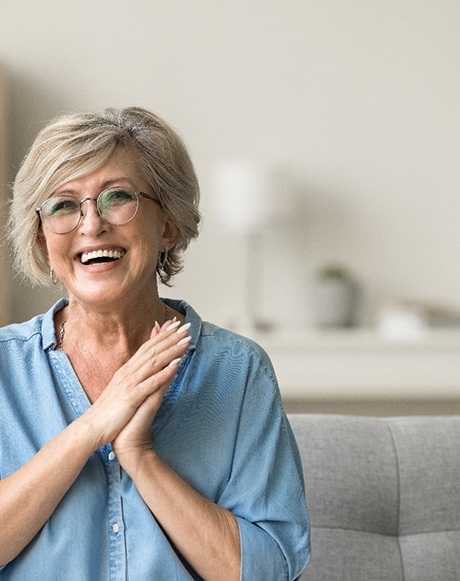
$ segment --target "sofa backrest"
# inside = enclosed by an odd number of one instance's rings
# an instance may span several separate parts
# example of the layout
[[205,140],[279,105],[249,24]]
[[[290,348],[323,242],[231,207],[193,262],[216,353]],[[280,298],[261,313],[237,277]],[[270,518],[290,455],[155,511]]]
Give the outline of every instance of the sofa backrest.
[[302,581],[460,581],[460,417],[423,417],[377,418],[331,415],[290,414],[289,419],[297,440],[302,458],[308,505],[312,528],[312,559],[302,577]]

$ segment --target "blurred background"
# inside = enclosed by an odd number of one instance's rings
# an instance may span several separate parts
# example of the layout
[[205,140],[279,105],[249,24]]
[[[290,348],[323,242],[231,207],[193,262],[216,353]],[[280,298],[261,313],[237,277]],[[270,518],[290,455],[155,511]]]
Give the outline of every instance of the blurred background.
[[[184,271],[163,295],[187,299],[206,319],[225,326],[233,326],[250,298],[259,320],[275,331],[265,342],[276,361],[277,336],[285,332],[291,338],[300,332],[298,344],[310,346],[309,330],[322,326],[353,327],[357,332],[377,329],[407,338],[427,326],[456,328],[460,306],[460,199],[459,195],[460,171],[460,4],[454,0],[255,0],[93,1],[23,0],[0,7],[0,60],[2,64],[3,197],[9,197],[8,185],[38,131],[50,119],[61,112],[141,105],[159,113],[177,129],[187,143],[201,183],[204,222],[201,236],[187,251]],[[277,170],[273,196],[296,210],[284,220],[271,220],[259,228],[257,243],[242,230],[223,228],[219,217],[226,202],[219,197],[216,169],[221,161],[232,159]],[[0,285],[3,290],[2,323],[25,320],[49,308],[59,292],[54,289],[31,289],[12,278],[4,257]],[[353,313],[348,319],[330,323],[318,320],[317,278],[331,271],[353,281]],[[369,336],[350,332],[332,333],[329,346],[369,345]],[[257,294],[247,292],[247,274],[257,268]],[[457,334],[450,334],[446,345],[451,356],[459,354]],[[323,338],[314,338],[314,349],[325,348]],[[450,390],[458,387],[458,377],[449,378]]]

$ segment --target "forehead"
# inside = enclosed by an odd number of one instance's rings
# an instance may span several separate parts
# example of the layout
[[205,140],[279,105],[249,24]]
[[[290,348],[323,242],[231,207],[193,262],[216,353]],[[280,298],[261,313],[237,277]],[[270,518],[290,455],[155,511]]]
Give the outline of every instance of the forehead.
[[130,185],[135,188],[145,184],[138,152],[128,147],[118,147],[110,157],[102,163],[92,165],[80,168],[70,176],[54,188],[53,194],[59,193],[63,191],[78,193],[87,190],[102,190],[116,184],[121,185]]

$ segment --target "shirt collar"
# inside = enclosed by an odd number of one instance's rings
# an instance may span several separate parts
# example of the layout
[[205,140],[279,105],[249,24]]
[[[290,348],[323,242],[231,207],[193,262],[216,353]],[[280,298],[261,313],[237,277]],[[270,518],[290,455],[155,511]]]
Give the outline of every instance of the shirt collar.
[[57,312],[61,310],[68,305],[69,301],[63,298],[59,300],[44,314],[42,324],[42,344],[44,350],[48,350],[55,349],[57,342],[56,338],[54,321],[54,317]]
[[191,323],[189,334],[192,337],[189,345],[188,352],[193,351],[196,347],[199,338],[202,332],[203,321],[196,311],[185,301],[161,298],[161,300],[168,306],[184,315],[187,323]]
[[[165,299],[160,299],[171,308],[185,315],[186,323],[190,322],[191,326],[189,332],[191,339],[189,350],[194,350],[202,331],[202,319],[194,309],[187,303],[181,300]],[[55,331],[54,318],[55,314],[61,310],[69,304],[68,298],[61,298],[43,315],[42,330],[42,344],[44,350],[48,350],[55,349],[57,342]]]

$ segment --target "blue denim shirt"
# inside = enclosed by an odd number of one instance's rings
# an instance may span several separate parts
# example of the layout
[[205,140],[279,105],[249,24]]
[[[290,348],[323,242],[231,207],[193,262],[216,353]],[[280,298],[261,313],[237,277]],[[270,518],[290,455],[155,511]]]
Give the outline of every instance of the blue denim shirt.
[[[152,427],[153,445],[160,455],[195,489],[236,516],[240,532],[242,555],[241,579],[245,581],[285,581],[295,579],[305,567],[309,557],[309,527],[299,455],[290,427],[281,407],[279,391],[270,361],[262,349],[251,341],[202,321],[194,310],[184,302],[169,301],[170,305],[186,314],[192,340]],[[0,569],[0,579],[19,581],[43,579],[53,581],[182,581],[200,578],[175,550],[143,501],[130,477],[121,468],[108,444],[92,455],[78,477],[43,528],[18,557]],[[64,352],[57,351],[53,315],[66,304],[62,299],[48,312],[22,324],[11,325],[0,330],[0,478],[5,478],[31,459],[41,447],[87,410],[90,404]]]

